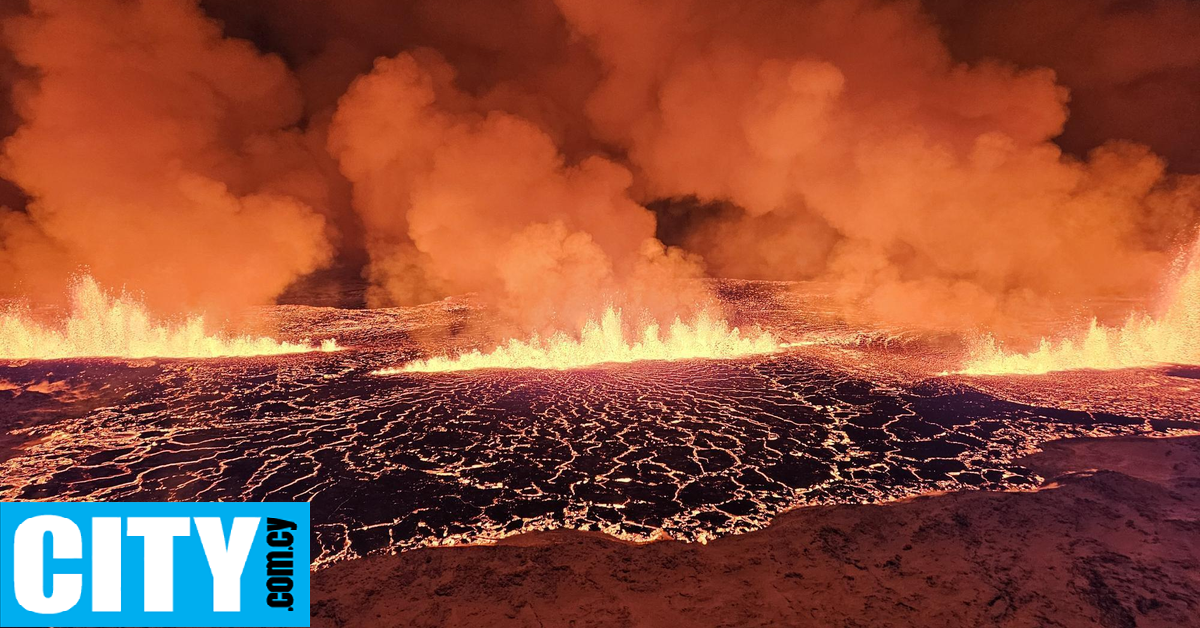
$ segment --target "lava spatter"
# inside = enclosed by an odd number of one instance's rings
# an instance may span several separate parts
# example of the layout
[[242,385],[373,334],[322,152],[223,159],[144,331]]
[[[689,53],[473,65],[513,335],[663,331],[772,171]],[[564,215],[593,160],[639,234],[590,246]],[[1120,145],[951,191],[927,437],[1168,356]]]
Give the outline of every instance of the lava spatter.
[[1167,364],[1200,364],[1200,239],[1180,259],[1176,277],[1164,292],[1162,311],[1156,315],[1135,312],[1119,329],[1101,326],[1093,319],[1085,332],[1079,337],[1069,337],[1056,342],[1043,338],[1036,350],[1026,353],[1007,352],[992,337],[984,337],[977,343],[967,364],[960,372],[967,375],[1030,375],[1069,370],[1086,369],[1107,370]]
[[376,375],[393,375],[399,373],[446,372],[493,368],[516,369],[524,368],[561,370],[608,363],[625,363],[652,360],[728,359],[773,353],[780,349],[780,345],[770,334],[760,331],[746,334],[707,313],[700,314],[689,324],[677,318],[663,333],[655,323],[647,324],[638,334],[627,335],[621,311],[610,308],[597,321],[590,321],[583,326],[577,338],[559,332],[544,340],[535,337],[527,341],[513,339],[485,354],[477,350],[454,356],[439,356],[411,362],[401,367],[391,367],[375,371]]
[[337,343],[331,339],[318,344],[283,342],[266,337],[215,334],[208,331],[203,316],[191,316],[177,323],[158,319],[139,301],[127,294],[117,296],[105,292],[93,278],[85,276],[76,279],[72,287],[68,315],[56,324],[47,325],[37,320],[19,306],[13,305],[0,314],[0,360],[85,358],[93,357],[140,358],[207,358],[263,356],[338,350]]
[[[1137,371],[1138,389],[1080,372],[1072,375],[1068,389],[1056,392],[1041,384],[1032,398],[1018,378],[1003,379],[1009,387],[975,385],[956,379],[898,377],[888,366],[926,349],[915,343],[809,343],[804,338],[837,338],[833,325],[771,286],[731,283],[733,313],[789,345],[788,351],[718,360],[647,361],[577,369],[487,369],[445,378],[405,372],[382,378],[371,374],[421,350],[455,354],[451,341],[432,344],[439,332],[482,326],[481,312],[461,302],[382,310],[276,309],[283,329],[299,327],[343,340],[349,349],[276,360],[27,363],[0,369],[0,402],[21,427],[13,435],[24,443],[0,461],[0,499],[266,500],[311,501],[319,564],[379,552],[433,545],[488,542],[523,531],[563,528],[603,531],[630,540],[675,539],[701,541],[762,528],[780,511],[807,504],[872,502],[946,489],[1033,487],[1038,479],[1016,461],[1041,443],[1059,437],[1195,431],[1200,381],[1154,370]],[[45,422],[46,412],[69,406],[66,418]],[[106,381],[121,383],[119,389],[100,390]]]

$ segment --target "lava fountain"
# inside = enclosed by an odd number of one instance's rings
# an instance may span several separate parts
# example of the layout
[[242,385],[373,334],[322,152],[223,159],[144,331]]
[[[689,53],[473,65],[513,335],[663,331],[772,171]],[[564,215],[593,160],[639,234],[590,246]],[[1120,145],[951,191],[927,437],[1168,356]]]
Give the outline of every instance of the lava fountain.
[[703,312],[688,324],[677,318],[664,333],[657,324],[649,324],[631,338],[626,334],[621,311],[610,307],[598,321],[592,320],[583,325],[577,338],[560,332],[544,339],[535,335],[527,341],[513,339],[485,354],[477,350],[455,356],[440,356],[411,362],[401,367],[393,367],[374,371],[378,375],[460,371],[491,368],[508,369],[545,369],[564,370],[605,363],[625,363],[650,360],[723,359],[774,353],[782,347],[768,332],[757,332],[744,335],[737,327],[732,328],[723,320]]
[[1027,353],[1008,353],[991,337],[984,337],[973,350],[971,359],[960,373],[972,375],[1039,374],[1057,371],[1084,369],[1106,370],[1150,366],[1163,363],[1200,364],[1200,238],[1181,259],[1175,281],[1165,293],[1164,308],[1157,317],[1135,312],[1120,328],[1110,328],[1100,325],[1093,319],[1082,337],[1064,339],[1056,343],[1043,337],[1037,350]]
[[90,277],[80,277],[72,285],[68,316],[55,327],[46,326],[33,319],[26,308],[14,305],[0,314],[0,359],[54,359],[96,357],[144,358],[151,357],[176,358],[205,358],[261,356],[338,350],[335,340],[325,340],[318,346],[302,343],[281,342],[267,337],[237,336],[207,333],[203,316],[193,316],[177,323],[156,320],[143,303],[126,294],[115,296],[107,293]]

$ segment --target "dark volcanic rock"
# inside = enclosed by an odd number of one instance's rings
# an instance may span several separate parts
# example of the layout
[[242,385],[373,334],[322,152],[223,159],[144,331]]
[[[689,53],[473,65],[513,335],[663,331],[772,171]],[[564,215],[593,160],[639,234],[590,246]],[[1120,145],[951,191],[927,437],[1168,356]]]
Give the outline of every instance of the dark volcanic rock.
[[340,563],[314,574],[313,626],[862,626],[1148,626],[1181,627],[1200,624],[1200,436],[1168,439],[1119,438],[1054,442],[1028,464],[1054,480],[1033,492],[966,492],[923,497],[887,504],[803,508],[778,517],[769,528],[700,545],[669,542],[635,545],[592,533],[558,532],[524,534],[492,547],[431,548]]
[[[1145,419],[1021,404],[961,386],[929,382],[914,386],[884,385],[829,363],[788,355],[728,361],[653,362],[565,371],[504,371],[380,377],[369,373],[393,354],[355,351],[254,360],[161,361],[152,366],[34,363],[0,369],[5,378],[27,388],[64,372],[66,385],[97,388],[106,376],[122,385],[120,398],[106,392],[105,406],[66,406],[54,396],[25,391],[9,406],[29,443],[1,462],[0,499],[40,499],[310,501],[319,563],[445,542],[475,542],[519,531],[559,528],[600,531],[642,541],[662,532],[674,539],[700,540],[761,528],[780,512],[797,505],[883,501],[926,491],[1030,486],[1040,479],[1014,459],[1041,442],[1058,437],[1143,432],[1159,429]],[[1162,428],[1200,427],[1195,420],[1180,420]],[[36,418],[41,410],[68,415],[46,421]]]
[[762,325],[782,341],[799,343],[777,354],[734,359],[611,364],[566,371],[498,370],[429,374],[377,374],[416,357],[495,346],[489,317],[466,297],[413,307],[364,310],[286,306],[263,308],[257,323],[288,340],[336,338],[345,351],[241,359],[0,361],[0,499],[310,501],[318,564],[425,546],[486,541],[516,532],[560,528],[603,532],[627,539],[669,538],[700,541],[762,528],[779,513],[799,505],[876,502],[932,491],[1028,487],[1042,479],[1015,459],[1046,441],[1067,437],[1125,435],[1200,429],[1200,380],[1180,377],[1180,367],[1063,373],[1042,377],[982,378],[936,375],[960,362],[962,357],[928,336],[848,327],[796,284],[718,282],[731,320]]

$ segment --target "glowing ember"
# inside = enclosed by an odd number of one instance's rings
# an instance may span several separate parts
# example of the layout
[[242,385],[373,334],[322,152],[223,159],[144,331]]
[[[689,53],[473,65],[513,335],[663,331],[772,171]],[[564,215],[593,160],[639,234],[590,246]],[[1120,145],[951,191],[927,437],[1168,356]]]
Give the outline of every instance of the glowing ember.
[[0,314],[0,359],[54,359],[88,357],[119,357],[134,358],[157,357],[192,358],[240,357],[338,350],[335,340],[324,340],[319,347],[303,343],[281,342],[265,337],[215,335],[206,333],[203,316],[194,316],[176,325],[154,320],[145,306],[127,295],[113,296],[105,293],[91,277],[79,278],[72,289],[69,315],[59,328],[49,328],[35,321],[21,308],[13,307]]
[[1026,354],[1007,353],[990,337],[984,338],[974,352],[974,356],[960,373],[979,375],[1008,374],[1036,374],[1075,369],[1114,369],[1147,366],[1163,363],[1200,364],[1200,239],[1187,257],[1178,281],[1168,293],[1166,309],[1157,317],[1135,314],[1119,329],[1102,327],[1093,320],[1086,334],[1081,339],[1066,339],[1056,343],[1043,338],[1038,349]]
[[610,307],[598,322],[590,321],[584,325],[578,339],[559,332],[545,341],[535,336],[528,341],[512,340],[487,354],[475,351],[456,356],[437,357],[412,362],[402,367],[382,369],[374,373],[381,375],[421,372],[442,372],[494,368],[518,369],[523,368],[563,370],[604,363],[624,363],[647,360],[724,359],[775,352],[780,349],[779,343],[767,332],[743,336],[738,328],[730,328],[725,321],[701,313],[691,324],[676,319],[663,336],[658,325],[652,324],[645,327],[636,340],[630,341],[624,331],[621,312]]

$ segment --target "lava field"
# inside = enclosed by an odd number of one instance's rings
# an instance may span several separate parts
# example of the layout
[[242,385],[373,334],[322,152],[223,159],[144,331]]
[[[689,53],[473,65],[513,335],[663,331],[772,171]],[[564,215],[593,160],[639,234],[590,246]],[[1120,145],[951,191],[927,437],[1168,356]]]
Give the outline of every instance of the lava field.
[[725,291],[733,320],[760,325],[796,345],[777,354],[740,359],[609,364],[567,371],[501,370],[379,376],[374,371],[432,352],[483,343],[471,304],[452,300],[415,308],[371,310],[278,306],[259,312],[288,336],[338,339],[344,351],[257,358],[190,360],[86,359],[0,362],[0,500],[311,501],[316,564],[419,546],[485,542],[521,531],[566,528],[602,531],[635,541],[666,537],[696,541],[761,528],[783,510],[803,505],[887,500],[936,490],[1032,488],[1039,480],[1017,459],[1048,439],[1077,436],[1196,431],[1200,378],[1194,369],[1162,368],[1010,378],[971,378],[938,374],[954,352],[939,341],[899,334],[873,335],[818,323],[816,310],[803,311],[773,286],[743,284]]

